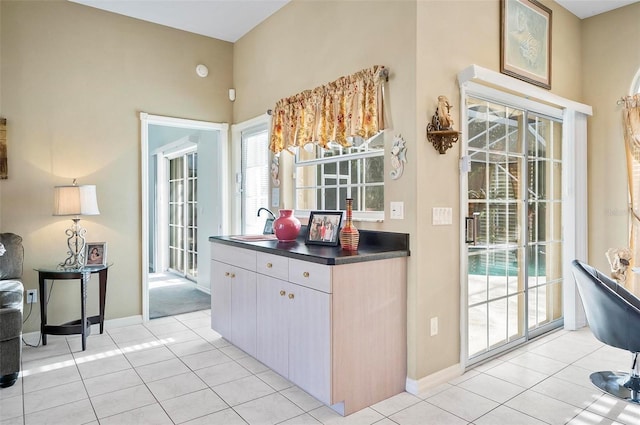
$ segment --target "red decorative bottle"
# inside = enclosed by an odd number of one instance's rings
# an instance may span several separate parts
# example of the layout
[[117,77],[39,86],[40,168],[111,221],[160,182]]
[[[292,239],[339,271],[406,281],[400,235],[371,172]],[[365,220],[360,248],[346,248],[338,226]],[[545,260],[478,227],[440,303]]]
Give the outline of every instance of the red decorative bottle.
[[359,232],[353,224],[352,219],[352,204],[353,200],[350,198],[346,198],[346,220],[345,224],[340,231],[340,242],[343,250],[356,252],[358,250],[359,238]]
[[277,238],[281,242],[290,242],[295,241],[299,233],[301,226],[300,222],[293,214],[293,210],[289,209],[279,209],[280,216],[274,221],[273,226],[274,232]]

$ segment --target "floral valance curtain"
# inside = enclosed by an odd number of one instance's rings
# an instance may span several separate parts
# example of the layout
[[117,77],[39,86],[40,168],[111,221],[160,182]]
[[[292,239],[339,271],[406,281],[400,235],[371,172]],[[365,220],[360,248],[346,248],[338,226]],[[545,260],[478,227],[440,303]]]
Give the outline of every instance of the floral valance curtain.
[[384,129],[384,119],[383,84],[386,77],[383,66],[374,66],[327,84],[278,101],[273,111],[270,146],[271,151],[278,153],[291,147],[302,146],[308,143],[314,143],[325,148],[330,141],[335,141],[346,147],[350,145],[347,138],[353,136],[367,139]]
[[[640,265],[640,93],[633,96],[624,97],[623,126],[626,150],[629,191],[630,213],[631,217],[630,228],[630,247],[632,251],[632,263],[636,266]],[[640,279],[636,273],[632,273],[631,283],[627,285],[630,290],[640,296]]]

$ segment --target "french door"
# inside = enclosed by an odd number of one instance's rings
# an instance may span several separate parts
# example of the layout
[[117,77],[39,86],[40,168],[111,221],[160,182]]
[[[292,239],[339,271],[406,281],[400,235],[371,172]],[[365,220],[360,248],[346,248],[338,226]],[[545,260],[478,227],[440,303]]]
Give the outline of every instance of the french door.
[[467,136],[465,162],[467,166],[466,182],[467,198],[465,226],[466,258],[467,269],[466,280],[467,364],[472,364],[526,341],[532,337],[562,325],[562,194],[561,190],[562,162],[562,122],[527,109],[513,107],[493,101],[467,96],[466,101],[466,123]]
[[168,222],[169,228],[169,269],[192,280],[197,279],[197,162],[197,153],[195,151],[168,159],[169,163],[169,218]]

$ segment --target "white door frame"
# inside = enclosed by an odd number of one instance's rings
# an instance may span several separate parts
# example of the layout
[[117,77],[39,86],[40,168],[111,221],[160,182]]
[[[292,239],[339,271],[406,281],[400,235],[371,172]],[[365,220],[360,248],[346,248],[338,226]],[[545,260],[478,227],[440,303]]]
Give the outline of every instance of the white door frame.
[[[142,228],[141,232],[142,238],[142,268],[141,272],[142,288],[142,317],[145,322],[149,320],[149,286],[148,281],[149,259],[149,208],[148,204],[149,194],[148,174],[149,170],[149,125],[155,125],[186,128],[197,130],[204,130],[217,131],[219,136],[221,157],[221,171],[220,175],[221,189],[221,198],[225,201],[229,199],[228,188],[229,140],[229,125],[225,123],[217,123],[162,116],[140,112],[139,116],[141,123],[141,192]],[[225,205],[222,209],[221,223],[219,233],[228,233],[229,223],[229,216],[228,209]]]
[[[571,271],[571,260],[576,259],[587,260],[587,122],[587,116],[593,115],[591,106],[566,99],[550,92],[513,78],[472,64],[460,72],[458,76],[462,122],[466,122],[466,98],[469,92],[490,92],[506,99],[517,96],[521,104],[536,103],[536,110],[540,110],[539,103],[552,105],[562,111],[563,127],[563,169],[562,173],[563,185],[563,309],[565,329],[574,330],[587,324]],[[460,170],[460,246],[460,339],[460,362],[464,369],[467,365],[467,292],[466,277],[467,269],[466,246],[464,234],[467,199],[467,171],[466,159],[461,157]],[[464,156],[468,138],[465,125],[461,124],[461,151]],[[550,108],[547,112],[551,116],[556,115]]]

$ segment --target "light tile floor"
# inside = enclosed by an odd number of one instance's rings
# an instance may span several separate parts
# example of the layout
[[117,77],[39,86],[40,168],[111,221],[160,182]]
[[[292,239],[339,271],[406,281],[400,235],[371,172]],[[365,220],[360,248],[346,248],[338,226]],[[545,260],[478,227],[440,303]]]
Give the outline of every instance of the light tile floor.
[[48,336],[48,346],[25,347],[23,351],[23,375],[13,387],[0,390],[0,421],[1,425],[18,424],[151,424],[155,425],[170,424],[337,424],[520,425],[561,424],[580,425],[617,424],[640,425],[640,406],[616,400],[593,387],[589,380],[590,372],[600,370],[626,370],[630,365],[630,354],[601,344],[585,329],[573,332],[557,331],[467,372],[462,376],[417,396],[403,393],[346,417],[342,417],[260,363],[228,343],[209,328],[210,310],[183,315],[153,320],[146,324],[109,329],[101,336],[96,332],[89,337],[87,351],[80,351],[80,337]]

